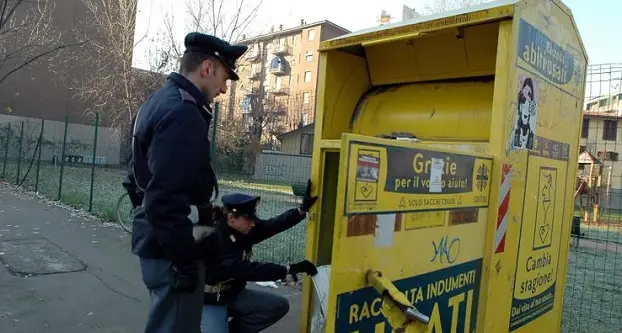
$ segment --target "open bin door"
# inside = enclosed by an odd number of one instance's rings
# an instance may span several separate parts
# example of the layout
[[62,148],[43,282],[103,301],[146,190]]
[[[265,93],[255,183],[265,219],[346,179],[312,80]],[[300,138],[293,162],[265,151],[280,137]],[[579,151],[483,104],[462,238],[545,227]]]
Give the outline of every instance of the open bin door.
[[391,327],[380,311],[382,300],[381,295],[365,281],[368,270],[378,271],[395,285],[420,312],[429,317],[429,332],[464,332],[472,332],[476,322],[488,208],[492,160],[491,156],[436,148],[412,141],[392,140],[352,134],[342,135],[337,200],[325,332],[353,333],[376,332],[391,332]]

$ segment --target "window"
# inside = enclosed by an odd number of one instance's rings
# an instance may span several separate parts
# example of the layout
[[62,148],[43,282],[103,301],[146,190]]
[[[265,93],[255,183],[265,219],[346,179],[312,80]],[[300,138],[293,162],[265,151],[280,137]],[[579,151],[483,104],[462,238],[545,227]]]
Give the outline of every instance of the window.
[[312,51],[307,51],[305,57],[307,62],[312,62],[313,60],[313,55]]
[[311,82],[311,71],[306,71],[304,74],[304,82],[307,83]]
[[310,102],[310,93],[308,92],[304,92],[303,95],[303,103],[305,104],[309,104]]
[[275,88],[277,91],[281,90],[282,86],[282,81],[281,77],[276,77]]
[[582,126],[581,138],[588,138],[589,130],[589,119],[586,119],[584,118]]
[[313,147],[313,134],[301,134],[300,149],[300,154],[303,155],[312,155]]
[[308,38],[306,38],[310,41],[313,41],[315,38],[315,30],[309,30],[308,33]]
[[586,147],[585,145],[581,145],[580,148],[579,153],[584,153],[586,151]]
[[602,161],[618,161],[618,153],[611,151],[599,151],[597,154],[598,158]]
[[617,121],[613,120],[605,120],[604,123],[603,136],[603,140],[614,141],[616,141],[617,137]]

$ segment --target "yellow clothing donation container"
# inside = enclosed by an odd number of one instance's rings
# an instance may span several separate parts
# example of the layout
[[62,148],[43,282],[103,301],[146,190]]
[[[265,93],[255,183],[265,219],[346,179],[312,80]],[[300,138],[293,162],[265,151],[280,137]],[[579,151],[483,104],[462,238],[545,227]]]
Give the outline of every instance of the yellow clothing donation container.
[[569,8],[557,0],[503,0],[360,31],[321,43],[312,171],[313,191],[321,199],[309,214],[306,254],[320,267],[320,274],[305,282],[301,332],[350,333],[406,332],[535,332],[558,332],[560,327],[582,115],[587,56]]

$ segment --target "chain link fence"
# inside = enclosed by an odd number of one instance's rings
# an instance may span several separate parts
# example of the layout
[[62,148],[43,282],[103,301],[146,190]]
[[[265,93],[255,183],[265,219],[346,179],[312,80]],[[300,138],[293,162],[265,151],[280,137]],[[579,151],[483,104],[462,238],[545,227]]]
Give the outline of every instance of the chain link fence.
[[622,115],[622,64],[589,65],[586,83],[586,96],[584,118],[580,144],[580,153],[577,180],[577,198],[575,202],[575,213],[571,244],[567,269],[562,326],[562,332],[619,332],[622,324],[622,238],[620,233],[622,224],[622,164],[618,157],[622,150],[622,132],[618,128]]
[[[115,129],[100,125],[98,116],[93,114],[91,123],[84,124],[84,118],[59,121],[12,117],[8,120],[0,122],[0,179],[38,193],[48,198],[87,211],[108,221],[116,222],[120,217],[127,219],[130,215],[130,200],[122,197],[125,192],[121,184],[126,171],[127,151],[127,140],[122,140],[122,134]],[[310,173],[311,155],[287,154],[272,150],[263,151],[252,144],[247,126],[240,122],[222,115],[214,120],[217,128],[213,153],[214,164],[219,182],[220,193],[217,204],[223,195],[238,192],[262,196],[258,214],[262,218],[270,218],[298,205],[301,198],[299,188],[306,183]],[[259,259],[282,263],[290,263],[304,258],[306,231],[306,220],[295,227],[258,245],[255,252]],[[218,111],[224,108],[218,104]]]

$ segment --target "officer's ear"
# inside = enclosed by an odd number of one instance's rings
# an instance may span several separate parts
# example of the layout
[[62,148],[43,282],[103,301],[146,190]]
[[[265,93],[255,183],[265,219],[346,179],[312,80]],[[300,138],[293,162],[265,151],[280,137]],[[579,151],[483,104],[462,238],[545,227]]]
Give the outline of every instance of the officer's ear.
[[232,221],[234,219],[234,215],[230,213],[228,213],[227,216],[227,221]]
[[216,64],[213,58],[211,57],[207,57],[201,62],[200,69],[200,73],[201,77],[207,77],[213,75],[214,75],[214,71],[216,66]]

